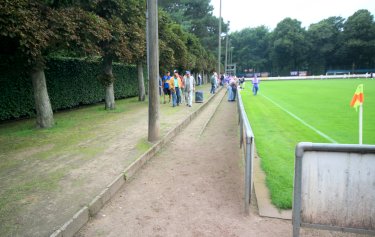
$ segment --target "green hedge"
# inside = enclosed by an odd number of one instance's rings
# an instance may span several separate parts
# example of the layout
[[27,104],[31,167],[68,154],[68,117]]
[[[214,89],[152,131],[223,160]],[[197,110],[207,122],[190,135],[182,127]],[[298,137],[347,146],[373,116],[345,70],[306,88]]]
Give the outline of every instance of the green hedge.
[[[48,91],[52,106],[54,111],[76,107],[80,105],[86,105],[100,102],[104,100],[105,94],[104,88],[97,79],[101,66],[99,61],[87,61],[79,59],[73,59],[69,58],[59,59],[54,58],[47,61],[47,67],[45,71]],[[21,65],[1,60],[0,65],[0,120],[8,120],[23,117],[30,117],[35,115],[33,92],[31,79]],[[114,85],[115,95],[116,99],[138,96],[138,91],[137,70],[135,66],[131,66],[115,63],[113,65],[113,72],[116,79]]]

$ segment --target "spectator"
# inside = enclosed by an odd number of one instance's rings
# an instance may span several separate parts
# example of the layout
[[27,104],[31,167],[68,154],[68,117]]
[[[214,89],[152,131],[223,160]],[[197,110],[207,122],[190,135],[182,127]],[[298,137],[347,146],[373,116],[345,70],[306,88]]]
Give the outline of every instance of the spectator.
[[181,81],[180,86],[180,91],[179,96],[180,94],[180,98],[179,100],[180,104],[185,100],[184,96],[185,94],[185,80],[183,76],[181,75],[179,75],[180,83]]
[[171,100],[171,93],[169,87],[169,83],[170,77],[171,79],[170,73],[171,72],[167,71],[166,75],[163,76],[162,80],[164,96],[164,104],[166,104],[166,95],[168,95],[169,99],[169,104]]
[[197,77],[198,82],[197,80],[197,85],[202,85],[202,78],[201,74],[198,74],[198,79]]
[[185,101],[187,106],[192,107],[193,96],[193,92],[195,89],[195,82],[194,78],[191,74],[190,71],[186,71],[186,74],[184,78],[185,82]]
[[235,76],[234,79],[230,85],[232,89],[232,97],[231,101],[235,101],[236,100],[237,90],[238,82],[237,84],[237,79]]
[[161,77],[159,75],[159,96],[161,96],[163,91],[163,85]]
[[257,95],[257,93],[259,89],[259,80],[255,74],[254,77],[252,81],[253,87],[253,89],[252,90],[254,95]]
[[178,106],[181,102],[180,89],[181,85],[181,81],[177,70],[174,70],[174,75],[169,81],[169,86],[172,96],[172,105],[173,107]]
[[237,83],[234,77],[231,76],[229,80],[228,87],[227,85],[228,93],[228,101],[230,102],[235,101],[237,90]]
[[215,94],[215,89],[217,85],[217,73],[215,72],[213,72],[213,75],[212,75],[210,80],[211,84],[211,89],[210,93]]
[[220,81],[220,86],[223,86],[224,84],[224,74],[221,74]]

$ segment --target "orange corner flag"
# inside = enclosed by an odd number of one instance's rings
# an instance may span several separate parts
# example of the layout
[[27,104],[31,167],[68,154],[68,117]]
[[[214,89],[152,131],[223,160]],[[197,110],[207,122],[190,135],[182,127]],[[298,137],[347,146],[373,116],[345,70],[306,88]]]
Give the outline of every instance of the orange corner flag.
[[363,88],[363,84],[359,84],[357,88],[355,93],[351,101],[350,106],[355,108],[357,111],[358,105],[359,107],[362,103],[363,104],[364,99]]

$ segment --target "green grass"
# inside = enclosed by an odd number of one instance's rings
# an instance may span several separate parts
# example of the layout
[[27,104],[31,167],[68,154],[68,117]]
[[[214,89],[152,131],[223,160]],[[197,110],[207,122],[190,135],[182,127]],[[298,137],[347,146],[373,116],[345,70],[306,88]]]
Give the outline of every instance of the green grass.
[[[35,118],[0,123],[0,236],[15,236],[24,228],[19,219],[28,212],[28,208],[35,208],[43,202],[39,200],[45,197],[53,197],[61,192],[61,188],[71,188],[75,190],[83,186],[83,191],[88,180],[86,176],[70,177],[72,172],[89,164],[108,150],[133,125],[139,126],[139,121],[147,118],[147,110],[148,102],[139,102],[137,97],[128,99],[116,100],[116,110],[108,111],[104,110],[104,104],[100,104],[54,113],[55,127],[48,129],[35,129]],[[129,154],[123,161],[124,167],[129,164],[152,146],[145,138],[132,141]],[[181,114],[188,114],[192,112],[183,106],[174,109],[169,105],[160,106],[160,111],[164,117],[164,122],[160,120],[165,132],[171,128],[171,123],[165,123],[165,118],[173,117],[180,118]],[[205,85],[200,88],[208,91],[209,85]]]
[[272,203],[282,209],[288,209],[292,207],[292,202],[294,167],[294,150],[297,143],[304,141],[310,142],[329,143],[330,141],[288,114],[284,109],[298,117],[308,124],[339,143],[358,144],[358,113],[349,104],[358,84],[364,83],[364,95],[365,99],[363,107],[364,113],[363,142],[367,144],[375,144],[375,124],[372,120],[375,116],[375,80],[316,80],[314,81],[269,81],[260,83],[260,93],[256,96],[251,95],[251,87],[249,86],[241,93],[245,108],[255,135],[256,147],[258,153],[262,160],[262,167],[267,176],[266,181],[271,193]]
[[[21,211],[27,204],[35,201],[41,193],[46,193],[58,190],[60,182],[70,170],[78,165],[96,157],[106,149],[104,141],[112,139],[110,134],[116,134],[116,128],[108,128],[107,123],[121,119],[126,113],[133,112],[147,107],[147,102],[138,102],[137,98],[116,101],[117,110],[113,111],[104,111],[104,105],[100,104],[54,114],[55,126],[49,129],[35,129],[35,118],[0,124],[0,178],[2,185],[0,192],[0,223],[5,223],[4,229],[0,230],[0,235],[8,236],[17,229],[17,225],[12,225],[10,219],[16,218],[15,214]],[[141,145],[139,149],[147,149]],[[79,185],[82,180],[73,185]]]
[[143,153],[145,152],[152,147],[152,143],[149,142],[149,140],[148,142],[146,138],[143,138],[141,139],[137,142],[136,147],[138,151]]

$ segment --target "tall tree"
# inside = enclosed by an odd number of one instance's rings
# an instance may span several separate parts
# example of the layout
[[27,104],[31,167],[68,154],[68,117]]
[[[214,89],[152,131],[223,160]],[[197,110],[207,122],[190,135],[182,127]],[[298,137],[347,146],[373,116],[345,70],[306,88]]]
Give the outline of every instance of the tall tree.
[[[213,8],[209,0],[160,0],[160,7],[161,7],[170,14],[173,20],[182,26],[185,31],[192,33],[198,37],[205,48],[212,53],[217,53],[217,38],[219,31],[218,27],[219,19],[213,15]],[[228,23],[222,22],[222,31],[226,32],[228,27]]]
[[176,68],[188,68],[195,72],[199,72],[203,70],[210,70],[214,67],[216,60],[212,53],[208,52],[197,36],[187,31],[180,25],[174,22],[168,13],[163,10],[159,10],[159,36],[160,58],[160,70],[163,72]]
[[171,70],[170,67],[181,68],[185,67],[187,59],[187,48],[185,44],[185,39],[186,37],[184,32],[180,25],[174,23],[167,13],[159,10],[159,41],[160,53],[159,51],[160,59],[160,66],[162,71]]
[[33,84],[35,103],[37,118],[37,127],[42,128],[52,127],[54,122],[52,109],[48,94],[44,70],[45,68],[45,60],[49,53],[62,48],[72,48],[74,47],[82,52],[92,54],[101,50],[92,43],[100,39],[109,38],[109,32],[105,21],[99,17],[84,11],[78,8],[69,7],[65,7],[61,5],[55,5],[51,2],[19,0],[20,1],[2,0],[0,7],[0,28],[2,41],[7,42],[14,46],[14,52],[18,54],[25,59]]
[[128,46],[131,50],[132,57],[131,58],[131,62],[137,64],[138,78],[138,85],[139,90],[138,93],[139,101],[145,101],[145,87],[143,71],[143,65],[146,60],[146,16],[145,18],[146,10],[146,4],[145,0],[125,0],[126,7],[125,12],[122,18],[126,26],[126,34],[128,38]]
[[350,59],[353,68],[369,68],[375,66],[375,27],[374,16],[367,10],[359,10],[348,18],[344,25],[344,44],[345,50],[347,54],[347,59]]
[[267,62],[270,33],[268,29],[264,26],[253,28],[247,28],[239,32],[235,32],[230,35],[231,43],[235,45],[236,51],[233,60],[238,63],[238,71],[242,72],[246,69],[253,69],[258,72],[263,71],[267,71]]
[[285,19],[278,23],[276,29],[272,32],[271,41],[271,56],[274,63],[275,69],[280,73],[285,74],[292,70],[298,70],[305,69],[306,52],[307,52],[309,47],[308,43],[305,38],[306,32],[301,26],[301,22],[297,20],[289,18],[285,18]]
[[110,110],[115,109],[114,83],[115,79],[112,69],[112,64],[114,60],[130,61],[132,56],[129,46],[129,39],[127,35],[127,28],[124,22],[127,6],[125,0],[95,0],[92,6],[95,13],[108,21],[110,25],[111,37],[109,40],[99,41],[98,44],[102,50],[102,73],[99,77],[99,79],[105,88],[105,108]]
[[314,24],[311,24],[308,30],[307,34],[307,38],[311,44],[311,48],[309,51],[309,55],[308,59],[309,65],[309,71],[313,74],[323,74],[327,69],[335,67],[341,59],[336,54],[341,46],[340,41],[343,29],[343,24],[345,19],[341,17],[331,17]]

